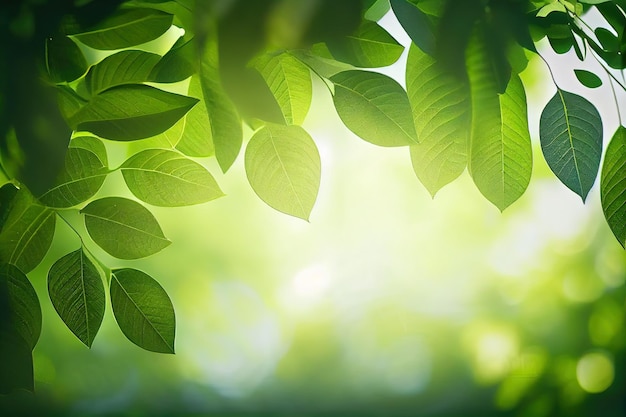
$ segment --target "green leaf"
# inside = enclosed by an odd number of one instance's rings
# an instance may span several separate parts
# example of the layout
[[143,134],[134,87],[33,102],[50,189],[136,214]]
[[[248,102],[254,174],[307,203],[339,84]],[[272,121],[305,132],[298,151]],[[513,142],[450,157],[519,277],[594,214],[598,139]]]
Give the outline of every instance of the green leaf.
[[19,190],[13,183],[6,183],[0,187],[0,232],[1,232],[11,211],[13,199],[15,198]]
[[269,205],[277,210],[293,216],[307,220],[314,205],[318,193],[321,174],[321,165],[320,158],[316,145],[306,131],[300,127],[294,126],[267,125],[255,133],[248,144],[245,155],[245,167],[248,180],[256,194]]
[[154,67],[150,75],[151,81],[162,83],[169,83],[182,81],[195,73],[197,69],[197,57],[196,44],[193,39],[185,40],[182,36],[174,45],[160,60]]
[[88,102],[83,99],[69,87],[65,85],[58,85],[55,91],[59,110],[65,121],[69,123],[69,120]]
[[96,49],[105,50],[110,50],[126,48],[147,42],[155,39],[167,31],[172,23],[173,15],[155,10],[137,8],[139,9],[121,9],[113,15],[93,27],[79,33],[73,34],[75,38],[86,45]]
[[108,168],[103,164],[98,155],[88,150],[82,148],[70,147],[66,152],[64,168],[57,178],[55,185],[38,198],[45,205],[49,207],[60,208],[67,208],[75,206],[87,200],[96,194],[103,184],[105,179],[109,172]]
[[605,217],[610,228],[622,246],[626,248],[626,127],[620,126],[615,133],[607,148],[603,164],[600,183],[601,202]]
[[107,152],[105,147],[101,140],[95,137],[91,136],[79,136],[72,138],[69,144],[69,148],[75,148],[84,149],[93,153],[97,156],[103,166],[108,166],[108,161]]
[[84,74],[87,69],[87,63],[83,54],[77,45],[67,36],[60,35],[47,38],[46,43],[46,60],[47,70],[53,82],[67,82],[75,80]]
[[111,87],[127,84],[138,84],[149,80],[149,76],[153,68],[161,57],[155,54],[143,51],[135,50],[125,50],[106,57],[96,65],[92,66],[86,76],[85,80],[89,89],[92,94],[97,94]]
[[26,390],[34,392],[34,378],[32,350],[24,339],[18,334],[10,329],[0,329],[0,370],[0,394],[9,394],[16,390]]
[[174,353],[175,329],[175,313],[170,298],[160,284],[144,272],[133,269],[126,268],[113,270],[110,289],[112,307],[117,322],[124,335],[133,343],[146,350],[162,353]]
[[256,58],[252,64],[255,69],[260,73],[266,82],[279,105],[282,113],[287,124],[294,124],[298,125],[302,124],[309,109],[311,103],[312,93],[312,86],[311,77],[309,69],[296,58],[288,54],[284,53],[279,55],[266,54]]
[[595,34],[603,49],[609,52],[616,52],[620,51],[620,42],[619,38],[606,28],[599,27],[595,29]]
[[122,259],[136,259],[148,256],[158,252],[166,247],[171,243],[164,235],[157,221],[150,211],[135,201],[119,197],[107,197],[90,202],[81,212],[85,217],[85,224],[88,232],[94,242],[112,256]]
[[90,102],[73,116],[70,120],[70,124],[77,130],[85,130],[107,139],[122,141],[136,140],[150,137],[162,133],[173,125],[182,117],[197,103],[197,99],[168,92],[145,85],[125,85],[111,88],[93,97]]
[[7,217],[0,233],[0,263],[9,263],[16,266],[25,273],[29,272],[40,263],[51,245],[55,229],[55,216],[53,211],[37,203],[27,190],[20,189],[9,204]]
[[579,195],[585,201],[586,197],[594,182],[598,172],[602,149],[602,120],[596,108],[584,98],[575,94],[559,89],[543,110],[540,120],[540,140],[543,153],[548,165],[562,183]]
[[404,49],[387,31],[374,22],[364,20],[355,32],[348,36],[332,41],[327,42],[328,48],[335,59],[359,67],[371,68],[389,66],[398,60]]
[[602,82],[600,78],[595,74],[588,71],[579,69],[574,70],[576,76],[580,83],[589,88],[596,88],[601,86]]
[[410,146],[410,151],[413,168],[417,176],[433,197],[445,185],[457,178],[465,169],[467,162],[467,146],[470,134],[471,118],[471,107],[468,82],[464,80],[460,80],[444,71],[438,64],[436,60],[423,52],[412,44],[407,58],[406,79],[407,91],[420,144]]
[[297,58],[301,62],[312,69],[314,73],[322,77],[329,78],[340,72],[356,69],[351,65],[312,54],[310,52],[303,50],[293,50],[293,51],[286,52]]
[[335,85],[335,92],[333,99],[338,115],[346,126],[358,136],[367,141],[380,146],[404,146],[418,143],[409,102],[406,92],[395,80],[382,74],[357,70],[342,72],[330,78]]
[[469,170],[476,185],[482,194],[502,211],[519,198],[525,191],[529,183],[532,171],[532,151],[528,124],[526,99],[523,85],[517,75],[512,75],[503,95],[497,93],[499,87],[497,77],[492,76],[495,70],[484,56],[485,50],[479,42],[470,42],[467,61],[472,107],[472,121],[469,151]]
[[435,26],[432,19],[412,2],[407,0],[390,0],[391,7],[396,17],[415,45],[416,45],[423,51],[431,56],[435,54],[436,48]]
[[48,290],[51,301],[59,316],[76,337],[87,346],[91,346],[103,319],[105,307],[105,294],[99,271],[81,248],[60,258],[53,264],[48,274]]
[[378,21],[389,11],[390,7],[389,0],[372,0],[368,2],[370,5],[366,10],[364,14],[364,18],[373,21]]
[[203,92],[199,75],[193,75],[190,81],[188,95],[199,99],[198,104],[192,108],[185,117],[185,125],[180,139],[175,148],[187,155],[195,157],[206,157],[214,155],[215,151],[212,139],[212,134],[211,123],[203,96]]
[[165,206],[169,207],[190,205],[202,203],[218,198],[224,195],[212,175],[201,165],[174,151],[155,149],[147,149],[131,157],[120,167],[125,181],[132,193],[138,198],[143,201],[156,206]]
[[37,295],[32,285],[23,272],[15,266],[10,264],[5,263],[0,265],[0,330],[5,331],[16,332],[26,343],[31,351],[35,346],[41,333],[42,317],[41,309]]

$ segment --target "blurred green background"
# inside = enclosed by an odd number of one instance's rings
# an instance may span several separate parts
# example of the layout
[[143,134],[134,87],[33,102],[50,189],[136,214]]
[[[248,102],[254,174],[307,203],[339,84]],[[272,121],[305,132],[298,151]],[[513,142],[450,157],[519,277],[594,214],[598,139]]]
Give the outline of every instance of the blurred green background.
[[[626,416],[626,335],[624,331],[626,288],[626,255],[604,222],[596,186],[585,204],[556,180],[547,167],[538,147],[538,114],[554,91],[543,81],[548,77],[541,63],[533,60],[522,76],[529,90],[531,130],[536,145],[533,178],[525,195],[502,214],[478,193],[467,173],[432,199],[413,174],[407,149],[382,149],[358,139],[342,125],[323,86],[317,84],[311,112],[305,124],[320,149],[323,170],[321,189],[310,223],[278,213],[264,204],[247,184],[241,155],[227,175],[222,174],[214,160],[199,160],[214,174],[227,196],[211,203],[178,209],[152,207],[172,245],[157,255],[133,263],[113,259],[91,242],[85,244],[112,268],[132,265],[153,275],[171,295],[177,318],[176,356],[145,352],[125,339],[109,309],[91,351],[78,341],[58,318],[47,295],[46,273],[56,258],[80,246],[70,227],[58,221],[54,244],[43,263],[29,275],[41,299],[44,318],[42,336],[34,352],[36,394],[21,392],[0,398],[0,408],[8,414],[75,416],[102,415],[147,416],[173,415],[242,416],[530,416]],[[111,175],[98,195],[119,195],[132,198],[118,173]],[[128,149],[121,143],[107,143],[114,167],[142,145],[142,140]],[[408,41],[394,20],[380,22],[406,45]],[[385,71],[402,81],[403,61]],[[78,229],[85,230],[77,213],[68,212],[66,218]],[[600,93],[589,98],[606,115],[605,101]],[[605,139],[611,135],[617,124],[605,126]],[[170,33],[162,42],[177,38]]]

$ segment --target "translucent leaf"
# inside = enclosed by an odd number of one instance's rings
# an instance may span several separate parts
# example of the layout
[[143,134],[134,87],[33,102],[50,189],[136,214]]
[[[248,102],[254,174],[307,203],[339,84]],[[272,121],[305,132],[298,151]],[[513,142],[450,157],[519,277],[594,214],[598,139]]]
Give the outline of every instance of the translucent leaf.
[[71,39],[66,36],[59,35],[47,38],[46,43],[46,60],[47,70],[53,82],[67,82],[75,80],[85,73],[87,69],[87,63],[83,54],[77,45]]
[[108,166],[108,161],[107,152],[105,147],[101,140],[92,136],[78,136],[71,139],[69,147],[74,148],[84,149],[89,151],[95,154],[98,158],[103,166]]
[[182,81],[195,73],[197,69],[197,57],[196,44],[193,39],[185,40],[183,36],[176,43],[160,60],[154,67],[150,75],[151,81],[162,83],[169,83]]
[[26,343],[31,351],[35,346],[41,333],[42,317],[41,309],[37,295],[32,285],[24,273],[14,265],[4,263],[0,265],[0,330],[5,331],[16,332]]
[[418,143],[409,102],[406,92],[396,81],[389,77],[378,73],[362,71],[344,71],[330,78],[335,85],[335,92],[333,99],[338,115],[346,126],[358,136],[367,141],[380,146],[404,146]]
[[66,153],[64,167],[57,179],[54,186],[39,197],[39,200],[45,205],[49,207],[60,208],[66,208],[75,206],[87,200],[96,194],[103,184],[105,179],[109,172],[108,168],[103,164],[97,154],[83,148],[69,147]]
[[174,151],[158,149],[147,149],[131,157],[120,167],[125,181],[132,193],[139,199],[152,205],[173,207],[190,205],[202,203],[215,199],[224,195],[212,175],[201,165]]
[[389,0],[372,0],[367,3],[371,3],[364,14],[364,18],[373,21],[378,21],[389,11],[390,7]]
[[523,85],[517,75],[511,76],[504,94],[499,94],[498,77],[494,77],[493,72],[498,70],[492,67],[484,55],[486,51],[479,41],[471,41],[467,56],[467,67],[469,76],[472,107],[472,121],[468,165],[474,182],[482,194],[502,211],[519,198],[525,191],[530,181],[532,170],[532,151],[528,124],[526,99]]
[[245,167],[248,180],[256,194],[269,205],[279,211],[307,220],[314,205],[320,184],[321,168],[320,158],[316,145],[305,130],[297,126],[267,125],[255,133],[248,144],[245,155]]
[[55,216],[53,211],[35,202],[31,194],[26,189],[20,189],[11,200],[6,202],[8,204],[6,220],[0,232],[0,262],[13,264],[26,274],[40,263],[51,245],[55,229]]
[[600,183],[601,202],[605,217],[609,226],[617,239],[623,247],[626,247],[626,128],[620,125],[610,142],[607,148],[603,164]]
[[435,25],[429,16],[425,13],[413,2],[406,0],[390,0],[391,7],[396,17],[415,45],[417,45],[421,50],[430,55],[434,55],[436,48]]
[[312,69],[314,73],[322,77],[329,78],[343,71],[356,69],[351,65],[315,55],[303,50],[295,50],[287,52]]
[[359,67],[371,68],[387,66],[392,64],[398,60],[404,49],[387,31],[374,22],[364,20],[355,32],[348,36],[332,41],[327,42],[328,48],[335,59]]
[[467,144],[469,140],[471,121],[471,107],[468,83],[445,72],[434,59],[411,44],[407,61],[406,78],[407,91],[412,110],[419,143],[411,146],[410,151],[413,168],[417,176],[433,197],[441,188],[459,176],[467,165]]
[[146,350],[162,353],[174,353],[175,329],[175,313],[170,298],[160,284],[147,274],[138,270],[125,268],[113,270],[110,289],[112,309],[119,327],[127,338],[133,343]]
[[574,71],[577,78],[583,85],[589,88],[596,88],[601,86],[602,82],[600,78],[595,74],[588,71],[579,69],[575,69]]
[[199,101],[189,112],[185,117],[185,122],[184,127],[180,141],[176,144],[176,148],[187,155],[195,157],[206,157],[214,155],[215,151],[212,139],[212,134],[211,123],[203,97],[204,97],[199,75],[195,75],[191,77],[189,86],[188,95],[199,99]]
[[600,163],[602,148],[602,120],[596,108],[584,98],[575,94],[558,89],[556,94],[548,103],[542,112],[540,120],[540,138],[543,154],[550,168],[561,181],[565,185],[580,196],[584,201],[596,178]]
[[90,202],[81,212],[85,217],[85,224],[88,232],[94,242],[112,256],[122,259],[136,259],[148,256],[158,252],[168,246],[170,242],[164,235],[157,221],[150,211],[135,201],[119,197],[107,197]]
[[125,85],[111,88],[93,97],[90,102],[75,114],[70,120],[70,124],[77,130],[85,130],[107,139],[125,141],[147,138],[163,132],[172,126],[182,117],[197,103],[197,99],[168,92],[145,85]]
[[156,10],[136,8],[138,9],[121,9],[113,15],[93,27],[79,33],[72,34],[81,42],[93,48],[103,50],[110,50],[126,48],[147,42],[157,38],[168,30],[172,23],[173,16]]
[[99,271],[81,248],[60,258],[53,264],[48,274],[48,290],[51,301],[59,316],[76,337],[90,348],[99,329],[104,315],[105,305],[105,294]]
[[105,58],[97,64],[91,67],[85,78],[86,83],[92,94],[97,94],[111,87],[127,84],[138,84],[149,80],[149,76],[153,68],[161,57],[155,54],[143,51],[135,50],[124,50],[109,56]]
[[287,124],[294,124],[298,125],[302,124],[311,104],[312,92],[312,86],[310,70],[296,58],[291,55],[283,53],[278,55],[265,54],[255,59],[252,65],[262,75],[279,105],[282,113]]

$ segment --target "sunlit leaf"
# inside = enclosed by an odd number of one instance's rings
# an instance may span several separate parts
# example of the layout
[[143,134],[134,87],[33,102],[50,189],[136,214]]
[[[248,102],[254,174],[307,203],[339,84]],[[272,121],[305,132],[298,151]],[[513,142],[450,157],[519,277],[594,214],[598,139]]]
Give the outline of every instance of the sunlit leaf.
[[523,85],[517,74],[511,77],[504,94],[498,94],[499,86],[498,78],[493,76],[493,72],[498,70],[492,67],[490,62],[484,55],[487,51],[479,41],[472,41],[468,51],[467,66],[470,83],[472,110],[472,121],[468,164],[470,173],[477,187],[486,198],[502,211],[518,199],[525,191],[529,183],[532,171],[532,151],[528,124],[526,99]]
[[16,265],[23,273],[28,273],[40,263],[52,243],[55,227],[55,215],[53,211],[37,203],[26,189],[20,189],[8,204],[8,214],[0,233],[0,262]]
[[88,131],[107,139],[122,141],[134,140],[146,138],[162,133],[173,125],[182,117],[197,103],[197,99],[168,92],[145,85],[124,85],[111,88],[93,97],[89,103],[79,111],[70,119],[70,123],[75,129]]
[[145,257],[160,251],[169,245],[170,241],[166,239],[157,221],[150,211],[135,201],[119,197],[107,197],[90,202],[81,212],[85,217],[85,224],[88,232],[94,242],[112,256],[122,259],[135,259]]
[[147,42],[155,39],[167,31],[172,23],[173,16],[167,13],[155,10],[137,8],[139,9],[121,9],[112,16],[106,19],[95,26],[79,33],[72,34],[81,42],[93,48],[103,50],[110,50],[126,48]]
[[397,61],[404,49],[390,34],[376,23],[370,21],[364,20],[359,27],[354,33],[343,38],[327,42],[328,48],[335,59],[359,67],[364,67],[368,68],[388,66]]
[[434,59],[415,46],[411,45],[407,61],[406,76],[407,91],[412,110],[419,143],[411,146],[410,150],[413,168],[417,176],[433,197],[440,188],[457,178],[465,169],[467,162],[467,144],[470,136],[471,108],[468,83],[444,72]]
[[105,293],[99,271],[81,248],[60,258],[53,264],[48,274],[48,290],[51,301],[59,316],[76,337],[90,348],[99,329],[104,315],[105,303]]
[[151,81],[163,83],[169,83],[181,81],[187,78],[196,72],[197,68],[197,46],[193,39],[185,40],[183,36],[174,45],[158,62],[154,67],[150,75]]
[[48,207],[63,208],[71,207],[79,204],[94,196],[101,187],[109,171],[96,154],[88,150],[82,148],[70,147],[66,152],[64,168],[58,177],[53,187],[40,196],[39,200]]
[[160,56],[152,53],[136,50],[124,50],[109,56],[105,58],[97,64],[91,67],[85,78],[86,83],[92,94],[96,94],[111,87],[127,84],[138,84],[149,80],[149,75],[155,65],[159,60]]
[[346,126],[358,136],[367,141],[380,146],[404,146],[418,143],[409,102],[406,92],[395,80],[382,74],[363,71],[344,71],[330,78],[335,85],[335,92],[333,99],[338,115]]
[[31,350],[35,347],[41,333],[42,317],[41,309],[37,295],[32,285],[24,273],[14,265],[4,263],[0,265],[0,328],[4,331],[15,331],[26,343]]
[[601,202],[606,220],[615,236],[622,246],[626,248],[626,128],[620,125],[610,142],[607,148],[603,164],[600,183]]
[[366,10],[364,14],[364,18],[373,21],[378,21],[389,11],[390,7],[389,0],[371,0],[367,3],[370,3],[369,7]]
[[310,106],[312,94],[312,85],[310,72],[308,68],[293,56],[286,54],[273,55],[267,54],[261,56],[254,60],[253,65],[256,70],[262,75],[279,105],[282,113],[287,124],[295,124],[300,125],[304,120]]
[[565,185],[580,196],[584,201],[596,178],[600,163],[602,148],[602,120],[596,108],[586,99],[575,94],[558,89],[555,95],[548,103],[542,112],[540,120],[540,138],[543,154],[550,168],[561,181]]
[[430,55],[434,55],[436,46],[435,29],[435,25],[429,16],[425,13],[413,2],[406,0],[391,0],[390,3],[394,13],[400,23],[415,45],[417,45],[421,50]]
[[67,82],[72,81],[80,77],[87,69],[87,63],[83,54],[75,43],[66,36],[60,35],[51,37],[46,40],[46,63],[49,74],[53,82]]
[[307,220],[314,205],[320,184],[321,168],[320,158],[316,145],[305,130],[297,126],[267,125],[255,133],[247,146],[245,156],[245,168],[248,179],[253,189],[259,197],[269,205],[279,211]]
[[146,350],[162,353],[174,353],[175,329],[175,313],[170,298],[160,284],[147,274],[138,270],[125,268],[113,270],[110,289],[112,307],[117,322],[124,335],[133,343]]
[[187,155],[195,157],[205,157],[212,156],[215,152],[214,144],[213,146],[211,123],[204,99],[204,96],[199,76],[195,75],[191,77],[189,86],[188,95],[199,99],[199,101],[189,112],[185,117],[185,122],[184,127],[180,141],[176,144],[176,148]]
[[78,136],[71,139],[69,147],[74,148],[84,149],[93,153],[97,156],[103,166],[108,166],[108,161],[107,152],[105,147],[101,140],[95,137],[91,136]]
[[131,157],[120,167],[125,181],[132,193],[141,200],[150,204],[158,206],[182,206],[203,203],[224,195],[212,175],[201,165],[174,151],[159,149],[147,149]]
[[291,55],[295,57],[313,70],[314,73],[322,77],[329,78],[340,72],[356,69],[351,65],[312,54],[304,50],[295,50],[287,52]]

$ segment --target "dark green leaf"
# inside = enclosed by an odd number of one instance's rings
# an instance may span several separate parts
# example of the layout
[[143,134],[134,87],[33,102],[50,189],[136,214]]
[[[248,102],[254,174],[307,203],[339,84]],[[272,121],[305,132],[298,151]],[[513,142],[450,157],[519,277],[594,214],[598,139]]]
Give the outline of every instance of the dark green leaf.
[[87,69],[87,63],[83,54],[75,43],[67,36],[59,35],[48,38],[46,42],[46,62],[49,75],[54,82],[67,82],[75,80],[85,73]]
[[16,196],[19,190],[13,183],[8,183],[1,186],[0,189],[0,232],[1,232],[5,224],[11,210],[13,202],[13,200]]
[[109,50],[120,49],[130,47],[150,41],[158,37],[167,31],[171,25],[173,16],[167,13],[155,10],[147,9],[121,9],[117,13],[101,22],[97,25],[79,33],[73,35],[81,42],[93,48],[103,50]]
[[40,263],[52,243],[55,227],[55,216],[53,211],[35,202],[31,194],[26,189],[21,189],[11,201],[8,210],[8,215],[0,233],[0,262],[16,265],[23,273],[28,273]]
[[189,113],[185,116],[185,122],[180,141],[175,145],[177,149],[187,155],[195,157],[205,157],[212,156],[215,152],[214,144],[213,146],[211,123],[204,99],[200,78],[198,75],[193,75],[190,81],[188,95],[199,99],[198,104],[191,109]]
[[58,85],[56,91],[57,95],[57,101],[59,110],[63,118],[68,122],[87,102],[87,101],[83,99],[69,87],[64,85]]
[[310,72],[308,68],[292,55],[286,54],[274,55],[266,54],[255,59],[252,65],[262,75],[280,107],[286,123],[300,125],[304,120],[310,106],[312,95],[312,85]]
[[595,28],[595,34],[603,49],[609,52],[618,52],[620,49],[620,43],[619,38],[612,33],[612,32],[607,29],[602,27]]
[[146,350],[162,353],[174,353],[175,329],[175,313],[170,298],[160,284],[144,272],[129,268],[113,270],[110,290],[112,307],[117,322],[124,335],[133,343]]
[[602,120],[597,110],[589,101],[578,95],[558,89],[556,94],[548,103],[541,114],[540,123],[540,138],[543,154],[548,164],[557,177],[569,188],[580,196],[584,201],[596,178],[601,157],[602,145]]
[[39,197],[39,200],[48,207],[61,208],[66,208],[75,206],[87,200],[96,194],[101,187],[109,171],[96,154],[88,150],[81,148],[70,147],[67,151],[65,159],[65,164],[64,168],[58,177],[54,186]]
[[623,34],[626,27],[626,17],[622,11],[617,5],[614,1],[610,2],[605,2],[595,5],[597,9],[607,21],[617,34]]
[[153,68],[160,58],[160,56],[152,53],[136,50],[125,50],[109,56],[105,58],[97,64],[91,67],[86,76],[86,83],[92,94],[97,94],[111,87],[127,84],[138,84],[149,80],[149,76]]
[[580,83],[589,88],[596,88],[601,86],[602,82],[600,78],[595,74],[588,71],[579,69],[574,70],[576,76]]
[[81,248],[60,258],[53,264],[48,274],[48,290],[51,301],[58,314],[67,326],[86,346],[90,347],[100,327],[104,315],[105,305],[105,294],[99,271]]
[[0,329],[0,394],[9,394],[13,391],[22,389],[34,392],[34,374],[33,367],[32,350],[24,339],[17,333],[9,329]]
[[0,329],[4,332],[14,332],[25,341],[30,350],[34,348],[39,338],[41,332],[42,318],[42,314],[41,309],[37,295],[32,285],[24,273],[14,265],[6,264],[0,264]]
[[467,162],[467,144],[469,140],[471,121],[471,107],[468,82],[452,76],[442,70],[435,60],[415,46],[411,45],[407,61],[406,78],[407,91],[412,110],[419,143],[410,147],[413,168],[417,176],[433,197],[440,188],[457,178],[465,169]]
[[346,126],[353,132],[363,139],[379,146],[404,146],[418,143],[415,131],[410,104],[405,91],[396,81],[382,74],[363,71],[344,71],[330,78],[335,85],[335,92],[333,99],[338,114]]
[[94,242],[112,256],[122,259],[136,259],[148,256],[160,251],[169,245],[170,241],[166,239],[157,221],[150,211],[135,201],[119,197],[107,197],[90,202],[81,212],[85,217],[85,224],[88,232]]
[[93,97],[91,101],[70,119],[70,124],[79,130],[85,130],[107,139],[125,141],[147,138],[163,132],[172,126],[182,117],[197,103],[197,99],[168,92],[145,85],[125,85],[111,88]]
[[213,177],[203,166],[174,151],[158,149],[147,149],[131,157],[120,167],[125,181],[132,193],[139,199],[152,205],[173,207],[190,205],[202,203],[221,197],[223,193]]
[[354,33],[343,38],[327,43],[328,48],[334,58],[340,61],[345,62],[358,67],[364,67],[368,68],[388,66],[392,64],[398,60],[404,49],[391,35],[376,23],[364,20]]
[[617,239],[623,247],[626,247],[626,128],[620,125],[610,142],[607,148],[603,164],[600,183],[601,202],[605,217],[609,226]]
[[197,69],[197,58],[196,43],[191,39],[184,41],[182,36],[177,42],[161,59],[154,67],[150,75],[151,81],[163,83],[169,83],[181,81],[189,77],[195,73]]
[[318,193],[321,173],[321,164],[319,155],[316,145],[305,130],[297,126],[267,125],[255,133],[248,144],[245,155],[245,168],[248,179],[253,189],[258,196],[269,205],[279,211],[307,220],[314,205]]
[[435,55],[436,41],[434,24],[430,17],[414,4],[407,0],[391,0],[390,3],[394,13],[400,23],[415,45],[417,45],[421,50],[430,55]]

